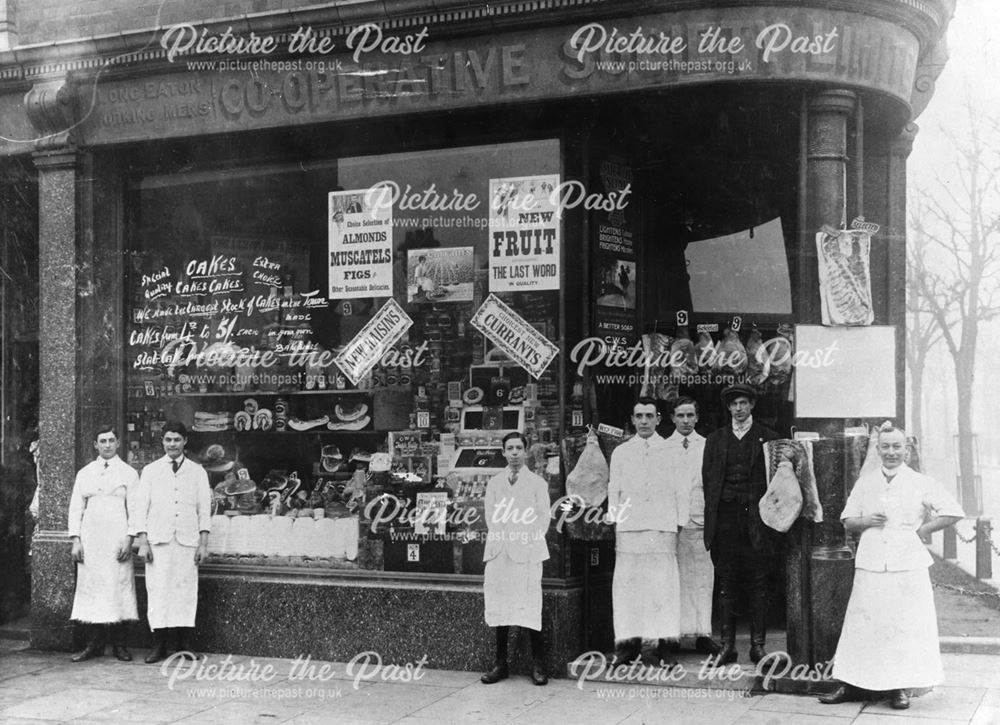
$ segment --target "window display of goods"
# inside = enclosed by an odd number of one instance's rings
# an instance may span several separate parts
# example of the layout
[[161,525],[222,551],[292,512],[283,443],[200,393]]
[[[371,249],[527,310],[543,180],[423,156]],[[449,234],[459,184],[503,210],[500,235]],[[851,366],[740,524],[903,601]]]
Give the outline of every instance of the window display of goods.
[[327,425],[330,422],[330,418],[327,414],[320,417],[307,420],[301,420],[295,417],[289,418],[287,423],[288,427],[295,431],[306,431]]
[[196,411],[194,414],[194,423],[191,429],[198,432],[214,432],[228,430],[233,428],[234,419],[232,415],[226,412],[214,412]]

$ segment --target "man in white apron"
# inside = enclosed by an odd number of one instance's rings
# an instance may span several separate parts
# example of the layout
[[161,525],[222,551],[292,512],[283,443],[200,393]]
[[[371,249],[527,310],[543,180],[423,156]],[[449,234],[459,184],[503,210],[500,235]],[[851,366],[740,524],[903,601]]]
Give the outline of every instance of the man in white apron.
[[135,509],[138,478],[136,472],[117,455],[119,443],[116,433],[110,425],[97,429],[94,446],[99,456],[80,470],[76,477],[70,501],[68,528],[72,543],[71,555],[77,566],[77,579],[71,619],[88,624],[91,631],[89,642],[84,650],[72,657],[72,662],[80,662],[103,655],[109,631],[115,657],[121,661],[131,661],[132,657],[126,646],[128,621],[137,620],[137,610],[132,559],[132,545],[135,532]]
[[611,458],[608,496],[609,512],[616,519],[616,559],[612,585],[613,617],[616,643],[615,666],[632,661],[641,654],[643,638],[656,642],[656,656],[660,663],[667,663],[671,646],[677,646],[680,638],[680,607],[677,550],[678,533],[689,518],[690,482],[669,474],[680,468],[679,453],[671,449],[656,431],[660,416],[654,400],[640,397],[633,407],[632,422],[638,434],[616,448]]
[[190,634],[195,624],[198,588],[198,565],[206,558],[211,515],[211,492],[207,474],[203,468],[184,454],[188,431],[181,422],[169,422],[163,427],[162,442],[166,455],[144,467],[138,489],[138,507],[139,554],[146,560],[147,616],[154,640],[154,647],[145,659],[148,664],[158,662],[167,656],[168,631],[173,630],[177,651],[192,659],[197,657],[190,644]]
[[934,598],[928,570],[932,560],[921,539],[960,520],[965,514],[953,497],[932,479],[909,468],[904,462],[906,447],[904,432],[894,427],[881,430],[876,441],[882,467],[860,476],[850,494],[841,518],[846,530],[861,533],[855,561],[855,579],[834,661],[833,676],[844,683],[837,691],[819,698],[825,705],[864,699],[870,691],[892,691],[891,708],[909,708],[908,688],[928,688],[943,681]]
[[487,625],[494,628],[496,641],[495,666],[480,677],[483,684],[494,684],[508,677],[508,637],[510,625],[528,630],[533,659],[531,678],[535,685],[544,686],[548,681],[544,641],[542,635],[542,563],[550,557],[545,537],[550,521],[550,505],[547,482],[525,466],[525,437],[519,432],[510,432],[503,439],[503,454],[509,466],[491,478],[486,488],[484,507],[488,531],[484,554],[484,618]]
[[676,430],[665,440],[681,464],[681,468],[671,473],[679,479],[678,485],[690,485],[689,517],[678,537],[678,549],[677,553],[680,588],[680,636],[694,638],[696,651],[713,656],[721,652],[721,647],[711,638],[714,567],[704,542],[704,513],[705,503],[701,474],[705,438],[694,430],[698,420],[698,403],[689,397],[681,397],[675,403],[671,418]]

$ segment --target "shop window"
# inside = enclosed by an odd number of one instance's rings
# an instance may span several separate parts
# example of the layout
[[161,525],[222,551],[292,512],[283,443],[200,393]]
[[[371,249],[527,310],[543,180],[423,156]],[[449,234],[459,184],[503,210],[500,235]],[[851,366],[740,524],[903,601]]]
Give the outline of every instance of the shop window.
[[[217,562],[274,563],[325,568],[475,574],[482,573],[483,497],[489,474],[503,465],[498,442],[506,430],[521,429],[534,442],[532,466],[543,473],[560,418],[558,364],[535,377],[497,347],[470,322],[490,293],[490,180],[560,174],[559,141],[548,140],[346,158],[283,166],[184,172],[138,179],[130,246],[126,454],[137,469],[162,455],[159,432],[166,420],[180,420],[189,428],[188,454],[207,467],[213,491],[212,554]],[[499,299],[548,340],[559,340],[559,282],[539,292],[501,291]],[[370,239],[384,233],[384,249],[359,253],[330,243]],[[401,335],[387,350],[379,347],[383,336]],[[393,292],[359,297],[358,289],[372,290]]]

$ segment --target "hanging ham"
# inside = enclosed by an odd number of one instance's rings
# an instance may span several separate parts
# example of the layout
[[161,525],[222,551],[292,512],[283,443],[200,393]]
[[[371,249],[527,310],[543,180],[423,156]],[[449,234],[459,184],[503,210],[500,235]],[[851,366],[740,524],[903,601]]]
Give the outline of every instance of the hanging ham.
[[694,344],[691,340],[687,327],[677,327],[677,337],[671,345],[669,363],[674,377],[682,377],[698,373],[697,352]]
[[736,331],[730,328],[725,331],[723,339],[718,350],[717,369],[725,373],[741,374],[747,369],[747,352]]
[[566,478],[566,491],[569,496],[579,498],[586,507],[600,506],[607,497],[608,485],[610,473],[608,464],[601,450],[596,432],[591,431],[587,438],[585,446],[575,466]]
[[798,516],[802,508],[803,500],[799,482],[795,474],[793,464],[787,459],[780,462],[774,475],[771,479],[766,492],[758,504],[761,520],[769,527],[780,532],[787,532]]
[[746,346],[747,359],[747,381],[750,385],[757,386],[763,384],[767,377],[764,371],[764,357],[765,351],[763,347],[763,340],[761,332],[755,328],[751,330]]
[[642,382],[640,397],[657,397],[657,391],[669,372],[666,363],[671,346],[671,340],[669,336],[655,332],[642,335],[642,342],[644,357],[644,364]]
[[715,367],[716,357],[716,345],[711,336],[706,330],[699,333],[699,339],[695,346],[699,370],[703,372],[707,372]]

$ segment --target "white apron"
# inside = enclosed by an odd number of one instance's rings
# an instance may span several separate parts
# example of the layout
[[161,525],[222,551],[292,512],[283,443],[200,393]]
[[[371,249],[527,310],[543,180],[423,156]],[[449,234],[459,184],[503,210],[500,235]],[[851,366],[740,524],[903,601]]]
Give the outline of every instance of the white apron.
[[677,534],[673,532],[651,531],[627,531],[617,533],[616,558],[612,587],[614,634],[616,640],[640,637],[647,639],[680,639],[680,605],[677,557]]
[[197,606],[198,584],[198,570],[194,560],[196,548],[180,545],[175,538],[170,543],[152,544],[153,562],[146,563],[146,584],[148,599],[147,617],[152,630],[175,627],[194,627]]
[[714,578],[714,566],[704,544],[704,532],[703,528],[685,527],[678,537],[677,559],[679,575],[680,609],[680,632],[682,636],[710,636],[712,631],[712,613]]
[[542,562],[515,562],[504,552],[487,562],[484,571],[484,588],[485,622],[489,627],[506,626],[518,626],[540,631],[542,626],[541,618],[542,604]]
[[123,495],[113,493],[88,496],[79,533],[85,562],[77,564],[77,580],[71,620],[88,623],[109,623],[138,619],[131,554],[124,563],[117,560],[118,551],[127,534],[127,522],[124,487],[114,489]]
[[930,687],[942,682],[943,674],[938,638],[938,630],[931,583],[927,568],[905,571],[876,572],[856,568],[853,587],[834,661],[833,676],[842,681],[867,690],[887,690]]

